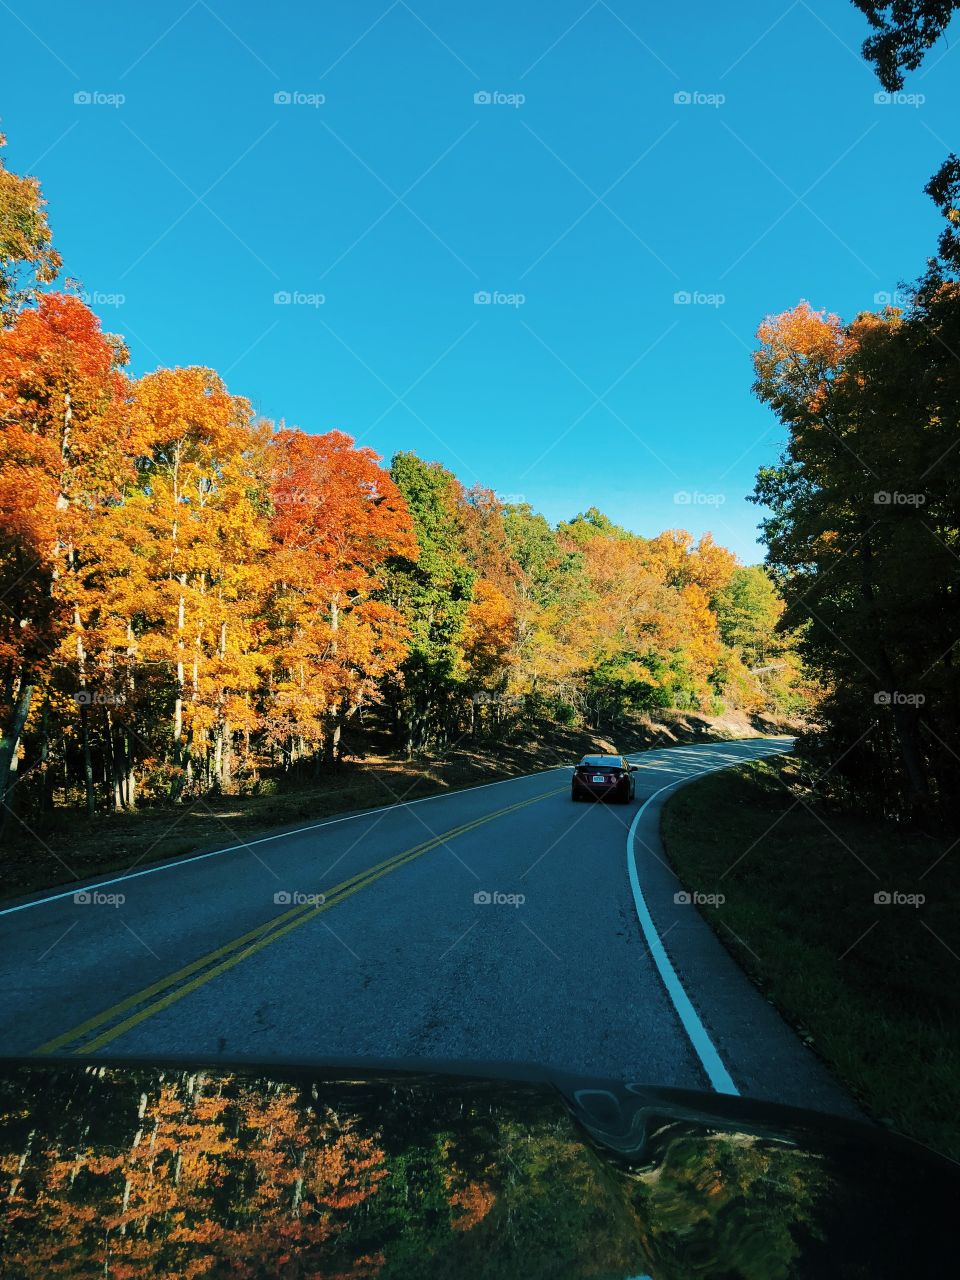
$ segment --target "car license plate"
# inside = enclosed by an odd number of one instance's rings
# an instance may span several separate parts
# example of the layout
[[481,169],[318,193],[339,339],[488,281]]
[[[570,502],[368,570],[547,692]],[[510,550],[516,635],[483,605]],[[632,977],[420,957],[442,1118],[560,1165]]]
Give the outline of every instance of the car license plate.
[[592,783],[602,783],[606,781],[606,777],[603,775],[593,775],[591,779]]

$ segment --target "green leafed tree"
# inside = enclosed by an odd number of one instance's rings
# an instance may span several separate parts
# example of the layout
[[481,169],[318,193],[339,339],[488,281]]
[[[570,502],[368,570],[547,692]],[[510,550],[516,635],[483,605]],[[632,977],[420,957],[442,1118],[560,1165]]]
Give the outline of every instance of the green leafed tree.
[[402,612],[410,632],[410,651],[401,668],[400,681],[386,692],[409,754],[422,750],[430,740],[441,744],[448,737],[456,718],[452,704],[463,676],[461,644],[476,577],[464,553],[465,528],[459,509],[464,494],[458,479],[438,463],[426,463],[411,452],[400,452],[393,458],[390,475],[408,506],[419,551],[418,561],[395,559],[388,574],[387,599]]
[[803,305],[760,326],[756,390],[789,429],[789,442],[778,464],[760,471],[755,496],[771,510],[763,525],[771,565],[786,601],[785,626],[802,626],[801,651],[828,690],[822,709],[825,731],[818,743],[836,774],[861,798],[903,817],[957,817],[960,685],[954,651],[960,627],[960,463],[955,446],[960,436],[960,366],[953,352],[960,327],[960,284],[939,268],[926,278],[907,312],[864,313],[848,324]]
[[777,625],[783,609],[783,604],[768,573],[762,566],[736,566],[728,583],[717,595],[717,613],[721,637],[725,644],[737,650],[741,657],[751,666],[765,664],[777,651],[780,643],[777,634]]
[[875,33],[863,43],[863,56],[874,65],[881,82],[888,91],[902,90],[904,82],[903,72],[918,69],[928,51],[945,33],[955,11],[960,8],[960,0],[854,0],[855,6],[864,13]]

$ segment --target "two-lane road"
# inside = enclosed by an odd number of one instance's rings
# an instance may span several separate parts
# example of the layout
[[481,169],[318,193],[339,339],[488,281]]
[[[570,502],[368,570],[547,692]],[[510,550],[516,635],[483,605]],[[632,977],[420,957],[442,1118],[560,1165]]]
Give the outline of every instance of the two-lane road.
[[577,1072],[685,1087],[725,1087],[785,1101],[846,1110],[844,1097],[733,964],[693,908],[674,904],[677,885],[663,860],[657,833],[659,807],[673,787],[701,773],[787,748],[784,738],[647,751],[637,756],[637,802],[626,806],[571,803],[569,768],[555,770],[332,820],[180,861],[101,879],[77,898],[73,889],[7,904],[0,912],[0,1045],[5,1053],[309,1059],[327,1057],[534,1062]]

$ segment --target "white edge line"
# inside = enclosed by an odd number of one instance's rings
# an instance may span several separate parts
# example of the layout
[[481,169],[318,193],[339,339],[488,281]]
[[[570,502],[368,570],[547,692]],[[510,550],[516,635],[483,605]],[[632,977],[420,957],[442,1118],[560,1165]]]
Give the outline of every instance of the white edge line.
[[[635,815],[627,836],[627,862],[629,878],[642,931],[650,952],[673,1006],[715,1092],[739,1096],[739,1092],[675,971],[658,932],[640,886],[636,863],[635,836],[640,819],[650,803],[665,791],[710,773],[732,767],[725,763],[673,781],[654,791],[643,803]],[[756,756],[746,755],[743,759],[758,758],[761,753]]]

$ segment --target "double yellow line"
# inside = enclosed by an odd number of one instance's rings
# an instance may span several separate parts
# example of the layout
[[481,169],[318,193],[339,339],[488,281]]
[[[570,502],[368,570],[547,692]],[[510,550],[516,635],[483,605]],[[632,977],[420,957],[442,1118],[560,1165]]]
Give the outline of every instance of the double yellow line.
[[93,1053],[134,1026],[164,1009],[306,923],[341,903],[358,891],[432,850],[493,820],[565,791],[565,786],[514,804],[447,831],[359,873],[340,883],[327,893],[320,904],[301,904],[240,936],[43,1044],[33,1051],[36,1056],[65,1050],[78,1055]]

